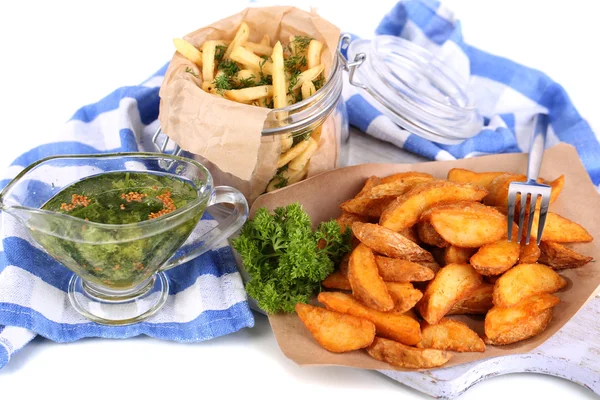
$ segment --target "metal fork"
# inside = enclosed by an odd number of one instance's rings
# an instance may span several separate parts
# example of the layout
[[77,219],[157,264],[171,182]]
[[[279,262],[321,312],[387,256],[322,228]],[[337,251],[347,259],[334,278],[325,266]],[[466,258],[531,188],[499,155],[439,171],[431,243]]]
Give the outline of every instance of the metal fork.
[[526,205],[529,198],[529,215],[527,227],[526,244],[529,244],[530,240],[533,219],[538,198],[541,197],[538,226],[537,239],[538,246],[542,236],[549,205],[551,193],[551,187],[537,182],[542,162],[546,139],[548,124],[548,116],[545,114],[539,114],[535,117],[534,124],[534,129],[530,147],[527,171],[527,182],[511,182],[509,186],[508,197],[508,213],[507,217],[508,241],[511,241],[515,207],[517,199],[517,194],[520,194],[519,220],[518,227],[518,242],[522,237]]

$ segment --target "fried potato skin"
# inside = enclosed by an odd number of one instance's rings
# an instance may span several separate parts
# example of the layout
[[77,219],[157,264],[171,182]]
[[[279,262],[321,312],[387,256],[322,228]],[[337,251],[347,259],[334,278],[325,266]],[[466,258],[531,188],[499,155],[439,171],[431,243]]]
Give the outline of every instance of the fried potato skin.
[[390,312],[404,313],[412,309],[423,296],[422,292],[417,289],[410,283],[389,282],[385,282],[388,291],[394,302],[394,307]]
[[379,271],[379,273],[383,280],[387,282],[422,282],[432,280],[435,274],[434,271],[427,267],[420,264],[405,260],[376,255],[375,258]]
[[491,344],[508,344],[528,338],[542,331],[546,325],[541,328],[534,322],[530,321],[544,312],[551,309],[560,302],[559,298],[553,295],[544,293],[529,297],[512,307],[505,308],[496,306],[491,309],[486,315],[484,327],[486,337],[485,342]]
[[373,199],[364,197],[351,199],[341,204],[340,207],[346,212],[357,214],[372,218],[379,218],[384,210],[394,201],[394,197],[389,196],[387,197]]
[[418,233],[416,229],[416,226],[414,226],[410,228],[407,228],[399,232],[402,235],[413,242],[417,244],[418,244],[420,243],[420,239]]
[[317,342],[325,349],[332,352],[339,353],[351,351],[367,347],[373,342],[375,335],[375,325],[368,320],[306,304],[298,303],[295,307],[296,312],[303,323],[311,333]]
[[454,304],[454,305],[448,313],[447,315],[466,314],[486,314],[493,306],[493,291],[494,285],[489,283],[484,282],[467,297]]
[[396,313],[386,313],[371,309],[362,304],[352,296],[341,292],[321,292],[318,296],[318,301],[325,305],[328,309],[367,319],[375,324],[377,335],[391,339],[407,345],[415,345],[421,340],[420,327],[419,323],[413,318],[408,315]]
[[540,252],[539,262],[548,266],[556,270],[581,267],[594,259],[592,258],[581,254],[559,243],[542,241],[539,248]]
[[514,325],[513,329],[504,332],[499,334],[492,339],[486,336],[484,342],[491,345],[507,345],[530,338],[544,331],[551,320],[553,313],[553,309],[548,309],[533,317],[518,324]]
[[486,206],[476,202],[469,202],[466,201],[442,205],[437,207],[430,212],[430,221],[434,228],[443,239],[453,245],[461,247],[478,247],[495,242],[499,240],[506,235],[506,217],[494,208]]
[[475,248],[467,248],[451,245],[444,249],[443,259],[444,265],[451,264],[461,264],[468,263],[473,254],[479,249]]
[[449,243],[442,238],[437,232],[430,222],[426,221],[422,221],[417,224],[417,229],[420,240],[425,243],[436,247],[443,248],[449,246]]
[[422,317],[430,324],[436,324],[448,313],[457,302],[467,297],[482,284],[482,277],[468,264],[449,264],[440,270],[435,277],[428,285],[420,302],[418,303],[417,308]]
[[355,236],[364,244],[378,253],[394,258],[401,258],[415,262],[434,262],[433,256],[430,253],[400,234],[376,224],[355,222],[352,225],[352,230]]
[[351,227],[353,222],[367,222],[369,219],[362,215],[345,212],[341,212],[343,213],[336,219],[336,221],[340,227],[341,233],[344,233],[347,228]]
[[398,173],[381,179],[381,184],[373,186],[366,195],[370,198],[396,197],[402,195],[416,186],[434,180],[433,176],[429,174],[417,172],[406,172],[402,173]]
[[464,183],[469,183],[477,185],[486,188],[489,186],[493,179],[505,173],[502,172],[482,172],[480,173],[460,168],[454,168],[449,171],[447,176],[448,180],[455,182]]
[[396,198],[383,212],[380,219],[380,224],[385,227],[395,231],[399,231],[413,225],[418,221],[421,214],[428,208],[440,202],[467,200],[479,201],[488,194],[484,188],[471,184],[446,181],[432,181],[420,185],[410,190],[403,195]]
[[[565,243],[584,242],[590,242],[594,239],[584,227],[553,212],[548,212],[541,240],[551,242]],[[532,224],[532,237],[537,237],[538,221],[537,211]]]
[[490,206],[500,206],[507,207],[508,201],[508,191],[510,182],[526,182],[526,177],[525,175],[509,173],[503,173],[494,178],[486,187],[489,193],[483,200],[483,203]]
[[384,338],[376,337],[372,344],[367,349],[368,354],[375,359],[386,362],[394,366],[414,369],[438,367],[448,362],[452,357],[451,353],[442,350],[430,349],[420,349],[404,345],[400,343],[390,340]]
[[494,305],[500,307],[509,307],[514,306],[528,297],[539,294],[546,293],[553,293],[563,288],[567,285],[567,281],[548,266],[541,264],[519,264],[503,274],[496,282],[494,286],[493,299]]
[[347,276],[338,271],[327,276],[322,282],[322,286],[329,289],[347,290],[348,291],[352,290],[350,283]]
[[390,295],[384,282],[380,276],[373,252],[370,248],[361,243],[352,251],[349,262],[348,274],[347,276],[354,296],[370,308],[381,311],[390,311],[394,306],[394,301]]
[[[540,257],[541,253],[540,247],[537,244],[535,240],[531,240],[529,244],[525,244],[524,239],[521,244],[519,258],[519,263],[526,264],[530,264],[537,263]],[[542,262],[544,264],[548,264],[543,262]]]
[[477,272],[485,276],[498,275],[502,274],[516,264],[519,258],[520,250],[520,246],[518,242],[509,242],[504,239],[499,240],[499,241],[480,247],[476,253],[470,258],[470,263]]
[[442,318],[437,324],[432,325],[423,320],[421,324],[422,339],[417,345],[418,348],[430,348],[440,350],[447,350],[461,352],[485,352],[485,344],[479,336],[465,324],[461,322],[446,318]]

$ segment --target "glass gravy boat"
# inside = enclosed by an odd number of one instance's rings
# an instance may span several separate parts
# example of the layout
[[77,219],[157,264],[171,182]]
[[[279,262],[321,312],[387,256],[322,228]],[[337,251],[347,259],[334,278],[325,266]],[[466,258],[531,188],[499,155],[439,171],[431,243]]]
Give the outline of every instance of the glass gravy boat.
[[[178,156],[150,153],[115,153],[95,155],[70,155],[49,157],[36,162],[25,169],[0,192],[0,210],[16,218],[45,252],[74,272],[68,287],[68,296],[75,309],[90,320],[107,325],[124,325],[138,322],[154,314],[166,301],[168,294],[168,282],[164,271],[196,258],[239,229],[248,217],[248,205],[243,195],[235,189],[227,186],[213,187],[213,180],[208,170],[196,161]],[[182,207],[160,217],[130,224],[106,224],[93,222],[56,212],[40,209],[44,204],[63,189],[82,179],[108,172],[134,172],[166,175],[191,184],[198,196]],[[207,231],[198,224],[206,208],[217,203],[231,203],[230,214],[215,227]],[[185,246],[183,255],[173,256],[194,231],[195,245]]]

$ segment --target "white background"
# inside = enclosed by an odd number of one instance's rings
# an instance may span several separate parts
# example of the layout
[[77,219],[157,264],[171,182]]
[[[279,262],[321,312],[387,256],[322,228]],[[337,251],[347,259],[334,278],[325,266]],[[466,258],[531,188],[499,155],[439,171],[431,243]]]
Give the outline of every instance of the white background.
[[[82,105],[95,102],[118,87],[138,84],[165,64],[173,53],[171,40],[243,8],[247,2],[238,0],[137,2],[129,1],[30,1],[2,2],[0,6],[0,168],[4,169],[20,153],[36,143],[42,137],[60,132],[62,124]],[[222,397],[307,398],[311,397],[360,398],[392,397],[406,399],[422,399],[426,397],[375,372],[336,367],[300,368],[284,357],[278,348],[265,318],[257,314],[255,328],[199,344],[175,344],[142,337],[122,341],[89,339],[65,345],[38,338],[12,359],[9,365],[0,371],[0,399],[73,397],[98,398],[197,398]],[[565,87],[583,116],[599,131],[598,96],[600,89],[598,50],[600,3],[595,1],[489,0],[484,1],[446,0],[462,21],[464,34],[468,42],[485,50],[542,70]],[[460,399],[595,398],[589,391],[570,382],[542,375],[516,374],[480,382]],[[369,38],[383,16],[394,4],[395,0],[356,2],[312,1],[260,2],[317,6],[323,16],[347,31]]]

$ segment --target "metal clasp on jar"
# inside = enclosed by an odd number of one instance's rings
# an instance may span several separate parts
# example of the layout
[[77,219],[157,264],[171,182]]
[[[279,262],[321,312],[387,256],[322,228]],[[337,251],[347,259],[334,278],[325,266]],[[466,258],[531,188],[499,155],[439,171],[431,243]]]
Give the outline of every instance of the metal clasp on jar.
[[349,74],[349,83],[353,85],[362,89],[369,90],[366,86],[359,82],[354,79],[355,73],[357,69],[363,64],[367,57],[365,53],[360,53],[356,54],[354,60],[350,62],[347,58],[343,55],[342,50],[346,50],[349,46],[351,39],[351,35],[348,33],[343,33],[340,37],[338,44],[338,55],[343,67]]

